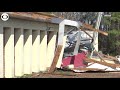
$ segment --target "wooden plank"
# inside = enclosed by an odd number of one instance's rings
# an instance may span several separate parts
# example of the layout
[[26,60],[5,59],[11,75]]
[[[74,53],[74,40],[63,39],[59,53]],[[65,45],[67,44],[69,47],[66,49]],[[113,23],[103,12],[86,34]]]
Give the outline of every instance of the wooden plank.
[[108,33],[97,29],[93,28],[94,27],[88,24],[83,24],[83,27],[82,25],[81,30],[86,30],[82,28],[90,29],[89,30],[91,31],[95,31],[102,34],[106,36],[108,36]]
[[58,45],[58,47],[57,47],[55,55],[51,66],[48,72],[49,73],[55,72],[54,71],[56,67],[56,65],[58,61],[61,51],[63,46],[62,45]]
[[106,60],[109,61],[115,61],[115,60],[108,58],[102,57],[102,60],[103,58],[106,62]]
[[117,58],[116,58],[112,56],[110,56],[103,54],[103,56],[114,60],[114,61],[118,61]]
[[56,67],[59,68],[61,67],[61,65],[63,57],[64,50],[66,42],[67,35],[64,35],[63,38],[63,42],[62,46],[63,44],[62,48],[58,61]]
[[[32,12],[25,13],[27,12],[7,12],[11,18],[12,17],[22,19],[32,20],[37,21],[42,21],[51,22],[51,19],[54,18],[56,17],[54,16],[47,15],[43,14],[45,15],[38,13],[40,14]],[[1,13],[0,12],[0,14],[1,14]]]
[[101,62],[94,59],[92,59],[86,58],[85,61],[88,62],[92,62],[100,64],[113,68],[120,67],[120,64],[113,64],[105,62]]
[[59,17],[54,14],[51,14],[43,12],[34,12],[34,13],[47,16],[53,17],[57,17],[55,18]]
[[105,61],[100,55],[97,51],[95,51],[98,56],[99,57],[101,61],[105,62]]
[[[104,71],[105,69],[93,68],[81,67],[83,68],[70,68],[72,69],[65,67],[67,68],[63,68],[63,70],[68,70],[66,71],[71,70],[78,70],[91,71]],[[92,64],[94,64],[93,62]]]
[[92,68],[75,68],[71,70],[79,70],[92,71],[104,71],[104,69]]
[[[106,57],[108,59],[106,60],[112,59],[114,61],[118,61],[117,58],[113,57],[114,56],[110,56],[103,54],[102,53],[103,57]],[[95,51],[93,52],[97,54],[99,52]]]

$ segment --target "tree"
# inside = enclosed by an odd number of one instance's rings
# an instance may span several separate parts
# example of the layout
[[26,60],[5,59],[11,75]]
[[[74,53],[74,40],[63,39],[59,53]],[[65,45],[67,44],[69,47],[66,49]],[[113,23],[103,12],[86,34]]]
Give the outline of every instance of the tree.
[[120,38],[120,12],[111,12],[111,17],[104,17],[102,22],[102,26],[103,24],[105,28],[103,29],[109,33],[108,37],[103,36],[99,35],[99,48],[103,51],[105,52],[103,53],[108,53],[112,55],[116,55],[120,54],[120,50],[119,45],[120,47],[120,40],[119,42]]

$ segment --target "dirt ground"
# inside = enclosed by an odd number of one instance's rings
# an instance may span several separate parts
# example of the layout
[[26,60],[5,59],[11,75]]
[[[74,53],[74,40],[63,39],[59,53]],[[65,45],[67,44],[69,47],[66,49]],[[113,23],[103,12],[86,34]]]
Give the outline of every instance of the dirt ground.
[[77,73],[70,71],[66,71],[58,70],[56,71],[55,72],[51,74],[45,73],[40,73],[42,72],[38,73],[34,73],[31,75],[25,75],[20,78],[120,78],[120,72],[101,72],[93,71],[91,72]]

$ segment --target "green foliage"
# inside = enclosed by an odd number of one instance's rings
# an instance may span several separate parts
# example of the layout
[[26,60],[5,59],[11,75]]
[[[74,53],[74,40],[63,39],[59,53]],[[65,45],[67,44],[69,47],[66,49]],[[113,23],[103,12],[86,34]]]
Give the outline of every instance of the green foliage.
[[109,34],[108,39],[108,52],[113,55],[117,55],[120,54],[120,30],[114,30],[116,29],[108,31]]
[[111,25],[110,20],[110,18],[108,17],[103,17],[103,22],[101,22],[105,25]]
[[111,12],[111,17],[103,17],[101,24],[104,25],[105,29],[104,27],[104,31],[107,31],[109,33],[108,37],[103,36],[99,34],[99,49],[102,50],[103,50],[104,47],[104,49],[103,54],[104,52],[109,54],[112,55],[118,55],[119,54],[120,56],[120,12]]

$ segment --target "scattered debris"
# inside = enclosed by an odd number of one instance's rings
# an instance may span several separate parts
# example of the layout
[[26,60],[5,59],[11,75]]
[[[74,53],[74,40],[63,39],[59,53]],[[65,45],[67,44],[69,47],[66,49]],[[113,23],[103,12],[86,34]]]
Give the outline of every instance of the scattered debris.
[[[84,48],[81,49],[79,48],[82,51],[77,53],[77,54],[70,55],[72,56],[68,56],[64,58],[63,58],[61,66],[61,69],[66,70],[72,70],[74,72],[79,72],[94,71],[120,71],[120,58],[118,57],[109,56],[98,52],[94,49],[91,51],[88,50],[90,49]],[[97,29],[94,29],[91,25],[87,24],[82,24],[82,27],[81,25],[80,30],[84,31],[92,40],[93,43],[94,40],[92,39],[94,39],[90,34],[86,32],[86,30],[90,31],[94,31],[102,34],[106,36],[108,36],[108,33]],[[49,71],[47,72],[51,73],[54,72],[57,63],[61,52],[62,47],[62,45],[58,51],[59,46],[56,50],[56,53],[51,66]],[[91,58],[90,54],[93,53]],[[93,55],[94,54],[96,55]]]
[[[94,71],[120,71],[120,63],[116,62],[117,60],[118,62],[117,58],[110,56],[105,55],[101,56],[97,51],[98,54],[96,55],[99,55],[96,60],[96,58],[90,58],[86,57],[86,55],[82,53],[78,53],[77,55],[64,58],[62,63],[61,68],[67,70],[69,69],[74,71],[75,72],[79,72]],[[76,63],[74,63],[78,60],[80,61],[78,62],[77,63],[79,67],[76,67]],[[110,61],[109,60],[114,62],[115,63],[110,63],[106,61]],[[73,64],[72,68],[70,68],[70,65]],[[87,64],[84,64],[85,61]],[[106,56],[106,58],[104,57],[102,56]],[[102,57],[102,61],[101,59]]]

